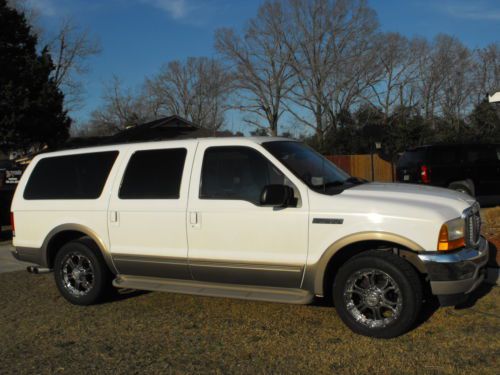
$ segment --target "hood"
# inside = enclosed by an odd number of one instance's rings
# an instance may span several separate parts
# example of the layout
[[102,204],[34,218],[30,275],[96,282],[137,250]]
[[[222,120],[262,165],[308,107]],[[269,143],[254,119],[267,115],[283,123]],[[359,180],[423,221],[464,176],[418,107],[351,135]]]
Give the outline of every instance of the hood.
[[465,194],[446,189],[420,185],[393,183],[375,183],[362,184],[346,189],[340,194],[329,196],[317,193],[310,194],[310,201],[311,209],[316,212],[326,212],[351,213],[359,215],[364,215],[368,213],[375,213],[396,218],[426,220],[443,222],[460,216],[464,210],[474,203],[475,199]]
[[423,185],[395,183],[379,183],[375,182],[359,185],[345,191],[345,195],[351,195],[356,196],[360,195],[364,196],[381,197],[385,198],[392,197],[397,200],[401,200],[420,201],[430,203],[443,204],[446,200],[450,205],[454,202],[459,204],[460,206],[464,204],[468,207],[474,203],[475,199],[468,195],[448,189]]

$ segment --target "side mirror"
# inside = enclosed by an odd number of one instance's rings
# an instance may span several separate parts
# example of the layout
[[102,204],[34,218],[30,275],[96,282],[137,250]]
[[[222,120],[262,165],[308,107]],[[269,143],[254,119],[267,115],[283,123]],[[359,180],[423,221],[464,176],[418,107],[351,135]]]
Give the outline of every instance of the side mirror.
[[282,185],[268,185],[263,188],[260,198],[260,203],[262,206],[285,207],[291,205],[294,200],[294,190],[290,186]]

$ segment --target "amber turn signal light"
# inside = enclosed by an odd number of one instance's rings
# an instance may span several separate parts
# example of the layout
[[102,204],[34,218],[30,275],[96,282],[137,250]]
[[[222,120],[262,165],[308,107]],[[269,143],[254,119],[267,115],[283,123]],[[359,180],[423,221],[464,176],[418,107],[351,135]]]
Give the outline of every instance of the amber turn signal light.
[[438,251],[448,251],[463,247],[465,246],[465,241],[463,237],[453,240],[449,240],[448,231],[447,225],[446,224],[441,227],[439,234],[438,241],[438,245],[437,247]]

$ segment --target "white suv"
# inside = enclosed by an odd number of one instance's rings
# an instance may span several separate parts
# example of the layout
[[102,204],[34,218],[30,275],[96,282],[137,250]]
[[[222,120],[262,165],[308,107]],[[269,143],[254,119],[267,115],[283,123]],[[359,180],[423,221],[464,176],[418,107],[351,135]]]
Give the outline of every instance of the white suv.
[[446,305],[459,303],[482,282],[488,255],[487,241],[480,236],[479,207],[472,197],[449,190],[415,185],[368,183],[349,176],[323,157],[301,143],[280,138],[207,138],[109,146],[48,153],[36,157],[22,176],[12,204],[15,258],[40,264],[35,272],[54,271],[56,284],[64,297],[72,303],[86,305],[100,300],[112,287],[174,292],[304,304],[310,303],[316,295],[332,299],[341,318],[355,332],[376,337],[395,337],[411,328],[419,313],[426,287]]

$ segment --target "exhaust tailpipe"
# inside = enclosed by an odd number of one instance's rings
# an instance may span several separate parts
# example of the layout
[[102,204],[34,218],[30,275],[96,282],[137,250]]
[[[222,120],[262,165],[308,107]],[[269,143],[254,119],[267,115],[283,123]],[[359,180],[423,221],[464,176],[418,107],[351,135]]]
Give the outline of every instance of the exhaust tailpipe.
[[43,268],[36,266],[28,266],[27,268],[27,272],[34,274],[40,274],[52,272],[52,269],[47,268]]

